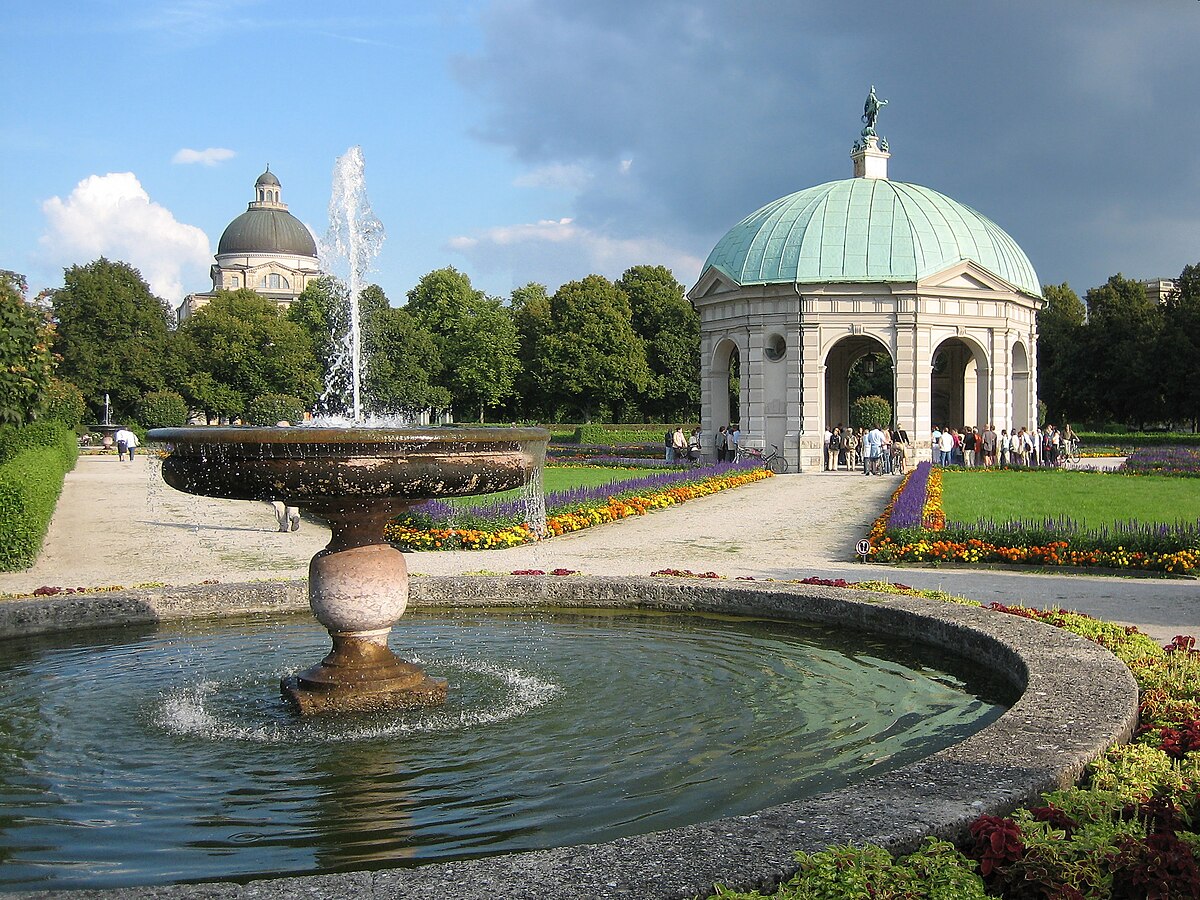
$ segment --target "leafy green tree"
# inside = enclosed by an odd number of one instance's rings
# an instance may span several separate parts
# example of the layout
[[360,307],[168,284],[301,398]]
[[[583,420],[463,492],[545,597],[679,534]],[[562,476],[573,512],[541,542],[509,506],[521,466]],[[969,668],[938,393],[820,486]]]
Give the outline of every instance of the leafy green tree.
[[22,277],[4,270],[0,275],[0,423],[25,424],[36,418],[44,408],[53,373],[50,345],[53,333],[44,315],[25,301],[25,283]]
[[1193,431],[1200,430],[1200,331],[1200,264],[1186,266],[1176,282],[1176,289],[1166,300],[1162,310],[1163,320],[1158,350],[1156,356],[1166,376],[1164,387],[1167,414],[1171,419],[1189,421]]
[[138,399],[145,394],[168,386],[165,374],[171,366],[168,324],[173,318],[166,302],[154,296],[138,271],[126,263],[102,258],[86,265],[69,267],[64,273],[64,286],[51,292],[51,304],[56,326],[53,350],[60,358],[57,374],[79,386],[94,416],[99,416],[103,408],[103,394],[109,393],[117,420],[131,415]]
[[892,414],[891,404],[881,396],[862,396],[854,400],[850,409],[850,423],[853,427],[870,429],[875,427],[884,428],[891,422]]
[[545,285],[532,282],[513,290],[510,296],[510,312],[517,330],[519,370],[516,377],[511,407],[515,417],[530,420],[550,420],[555,418],[553,410],[541,391],[539,345],[540,339],[550,330],[550,298]]
[[590,275],[581,280],[562,285],[551,299],[549,328],[539,341],[538,355],[540,359],[539,386],[549,400],[562,410],[590,422],[593,417],[622,419],[629,409],[637,408],[651,378],[643,341],[634,331],[630,303],[626,293],[602,276]]
[[1142,284],[1116,274],[1100,287],[1090,289],[1085,296],[1088,318],[1081,347],[1080,369],[1086,367],[1085,401],[1088,408],[1107,414],[1117,421],[1143,428],[1146,423],[1161,419],[1166,412],[1165,383],[1169,374],[1154,353],[1162,325],[1162,310],[1155,298],[1149,298]]
[[1046,403],[1049,414],[1058,422],[1070,417],[1088,416],[1095,413],[1095,409],[1089,410],[1085,382],[1085,371],[1090,367],[1082,352],[1086,314],[1086,307],[1066,282],[1060,285],[1045,285],[1042,292],[1047,304],[1037,313],[1037,368],[1039,397]]
[[306,406],[301,398],[284,394],[273,393],[260,396],[250,401],[245,412],[244,419],[249,424],[257,426],[274,426],[283,421],[293,424],[298,424],[304,421]]
[[407,310],[434,338],[443,366],[437,382],[448,391],[457,416],[476,411],[482,422],[487,410],[495,407],[512,395],[520,366],[518,354],[519,342],[517,328],[510,315],[498,301],[473,288],[468,276],[449,266],[427,274],[408,294]]
[[46,394],[46,405],[41,418],[57,420],[72,430],[78,429],[82,422],[87,407],[82,393],[76,385],[56,377],[52,379]]
[[435,382],[443,366],[434,337],[404,308],[392,307],[383,291],[374,284],[363,290],[360,300],[365,331],[363,342],[366,366],[363,389],[369,400],[369,410],[382,415],[403,414],[427,408],[440,410],[450,408],[451,398],[448,389]]
[[308,336],[298,325],[288,320],[274,302],[250,289],[243,288],[236,291],[218,291],[211,301],[184,322],[180,329],[191,374],[184,392],[196,408],[228,417],[240,416],[251,399],[267,393],[293,394],[308,404],[315,402],[320,390],[319,367]]
[[643,339],[650,376],[642,403],[644,413],[659,421],[695,419],[698,415],[700,398],[700,318],[684,295],[684,286],[676,280],[670,270],[662,266],[641,265],[629,268],[615,284],[629,297],[634,331]]
[[143,428],[180,427],[187,424],[189,410],[186,402],[180,394],[174,391],[164,390],[149,393],[137,403],[136,420]]

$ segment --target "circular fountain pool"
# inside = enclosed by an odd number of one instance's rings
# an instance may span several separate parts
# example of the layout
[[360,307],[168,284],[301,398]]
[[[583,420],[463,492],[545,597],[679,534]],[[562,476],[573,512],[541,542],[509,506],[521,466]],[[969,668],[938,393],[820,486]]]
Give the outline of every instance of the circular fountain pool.
[[154,629],[52,635],[3,646],[1,702],[8,713],[0,743],[1,888],[105,887],[373,868],[608,840],[747,812],[826,791],[910,762],[963,739],[998,717],[1013,691],[972,675],[979,670],[939,653],[936,670],[922,656],[872,637],[795,623],[643,611],[540,612],[474,609],[455,612],[411,612],[393,642],[452,685],[446,706],[348,717],[295,717],[277,697],[278,678],[327,640],[324,628],[298,617],[236,622],[192,622]]

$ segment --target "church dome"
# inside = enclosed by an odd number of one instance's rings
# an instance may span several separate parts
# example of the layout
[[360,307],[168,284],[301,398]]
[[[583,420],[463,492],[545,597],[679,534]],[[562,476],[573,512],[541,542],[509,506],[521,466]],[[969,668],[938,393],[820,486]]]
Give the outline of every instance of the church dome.
[[251,208],[236,218],[227,226],[219,241],[217,255],[234,254],[287,254],[314,258],[318,256],[315,240],[307,227],[285,209],[269,208]]
[[968,259],[1030,296],[1041,296],[1040,284],[1029,258],[1006,232],[984,215],[938,192],[922,186],[879,178],[858,177],[815,186],[767,204],[733,227],[714,247],[701,271],[714,268],[739,285],[783,283],[806,284],[880,282],[915,282]]
[[231,222],[224,231],[218,243],[217,255],[235,254],[282,254],[317,258],[318,253],[315,241],[309,229],[289,212],[287,205],[280,200],[280,181],[268,168],[255,182],[255,200],[248,204],[247,210]]

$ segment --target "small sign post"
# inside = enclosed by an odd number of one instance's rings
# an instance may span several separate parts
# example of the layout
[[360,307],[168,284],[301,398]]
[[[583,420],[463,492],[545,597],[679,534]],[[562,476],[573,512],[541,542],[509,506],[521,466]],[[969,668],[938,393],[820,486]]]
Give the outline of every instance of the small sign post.
[[866,564],[871,547],[869,540],[863,539],[858,542],[856,546],[856,553],[862,557],[862,562]]

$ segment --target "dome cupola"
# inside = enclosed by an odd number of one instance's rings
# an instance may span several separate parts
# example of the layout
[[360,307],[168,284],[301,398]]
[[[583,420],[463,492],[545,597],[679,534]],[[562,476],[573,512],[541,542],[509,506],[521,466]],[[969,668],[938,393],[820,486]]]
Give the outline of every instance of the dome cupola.
[[307,257],[315,260],[318,255],[316,243],[309,229],[289,212],[286,204],[281,201],[281,183],[268,168],[255,182],[255,200],[249,203],[247,210],[229,224],[218,242],[217,256],[240,254],[284,254]]

